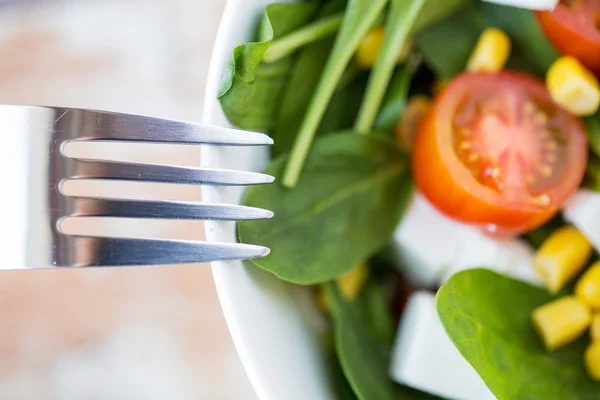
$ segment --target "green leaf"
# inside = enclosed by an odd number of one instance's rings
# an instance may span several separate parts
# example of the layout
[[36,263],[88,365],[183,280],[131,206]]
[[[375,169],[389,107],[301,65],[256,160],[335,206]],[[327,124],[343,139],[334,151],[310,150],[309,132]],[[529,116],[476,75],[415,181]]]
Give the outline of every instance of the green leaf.
[[369,329],[369,325],[356,310],[355,306],[346,302],[339,293],[335,284],[329,283],[325,287],[328,302],[333,319],[334,325],[335,345],[342,369],[355,393],[360,400],[406,400],[435,399],[435,397],[395,384],[388,376],[389,358],[392,348],[380,339]]
[[232,58],[224,72],[218,97],[223,110],[229,121],[240,128],[267,132],[271,130],[277,117],[283,91],[286,86],[290,72],[293,67],[293,61],[291,57],[271,64],[260,63],[272,40],[285,35],[303,26],[310,21],[317,8],[317,3],[308,3],[276,4],[267,6],[265,13],[260,26],[257,42],[251,42],[240,45],[234,49]]
[[391,345],[393,341],[396,327],[390,306],[391,302],[383,289],[375,280],[371,279],[361,291],[357,299],[353,304],[361,315],[363,320],[374,334],[384,343]]
[[481,15],[475,7],[469,6],[461,9],[450,17],[418,33],[415,37],[415,44],[423,56],[426,63],[436,74],[447,79],[451,78],[463,71],[473,48],[483,27],[481,20]]
[[464,70],[467,61],[482,31],[488,27],[496,27],[505,31],[511,38],[513,48],[509,65],[530,72],[534,72],[540,76],[544,76],[548,68],[558,55],[545,37],[538,24],[532,11],[525,9],[477,1],[472,1],[448,18],[418,33],[415,38],[415,43],[423,55],[427,64],[438,74],[446,78],[451,78]]
[[376,20],[386,4],[388,0],[349,0],[342,25],[316,90],[313,96],[306,114],[301,125],[288,161],[282,181],[286,187],[291,188],[296,185],[312,143],[327,107],[344,72],[361,41]]
[[416,21],[423,10],[426,0],[391,0],[391,5],[386,24],[383,42],[378,57],[371,74],[364,99],[357,120],[355,128],[358,132],[365,133],[372,130],[375,121],[395,66],[397,62],[399,50],[403,48]]
[[240,242],[265,245],[271,249],[271,255],[252,261],[258,266],[273,273],[284,280],[300,284],[309,284],[325,282],[340,276],[367,259],[387,243],[398,223],[402,211],[403,197],[409,194],[403,182],[409,177],[407,160],[392,143],[374,138],[366,138],[351,132],[325,136],[318,139],[307,161],[304,174],[296,190],[286,190],[279,181],[288,160],[286,156],[280,156],[264,172],[277,178],[275,184],[251,187],[243,201],[244,205],[262,207],[273,211],[275,216],[269,220],[240,222],[238,226]]
[[589,339],[584,338],[560,350],[553,352],[546,352],[531,324],[530,315],[535,308],[553,299],[546,291],[484,269],[463,271],[455,275],[437,293],[437,311],[449,336],[459,351],[480,375],[498,400],[533,400],[546,399],[577,400],[598,399],[600,395],[600,383],[594,382],[585,371],[583,361],[583,351]]

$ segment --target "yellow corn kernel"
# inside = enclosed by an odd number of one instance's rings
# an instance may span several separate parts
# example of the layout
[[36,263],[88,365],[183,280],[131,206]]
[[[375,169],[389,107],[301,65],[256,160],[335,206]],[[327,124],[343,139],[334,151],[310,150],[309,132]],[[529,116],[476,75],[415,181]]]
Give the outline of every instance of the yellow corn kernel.
[[[350,302],[356,299],[362,288],[366,282],[368,277],[368,268],[366,264],[361,264],[347,273],[337,278],[336,283],[343,297]],[[322,286],[317,287],[317,303],[322,310],[328,311],[328,306],[326,296]]]
[[510,55],[511,47],[510,39],[505,32],[497,28],[487,28],[482,33],[475,47],[467,64],[467,71],[477,71],[496,72],[502,70],[506,63]]
[[396,137],[401,148],[407,149],[411,149],[414,136],[423,117],[429,106],[430,102],[429,98],[423,95],[413,95],[408,101],[402,116],[401,120],[400,120],[396,129]]
[[587,304],[594,309],[600,309],[600,261],[595,263],[586,270],[575,286],[575,294],[579,299]]
[[355,299],[366,282],[368,277],[368,268],[365,264],[361,264],[349,272],[342,276],[337,279],[337,284],[340,291],[346,300],[352,301]]
[[593,341],[587,348],[585,352],[585,367],[587,371],[591,378],[597,381],[600,381],[600,341]]
[[575,340],[582,335],[591,323],[591,312],[588,306],[573,296],[566,296],[535,309],[532,314],[533,324],[541,337],[545,347],[549,350],[555,350]]
[[594,114],[598,109],[600,105],[600,89],[598,81],[594,74],[581,64],[576,58],[568,56],[563,56],[553,63],[549,69],[546,76],[546,83],[550,93],[555,102],[571,113],[578,116],[586,116]]
[[555,293],[559,290],[582,270],[586,264],[592,252],[592,246],[585,236],[572,226],[564,226],[556,231],[545,241],[537,252],[534,258],[534,268],[546,286],[551,292]]
[[[356,58],[359,65],[363,68],[368,69],[373,67],[378,59],[385,35],[385,27],[379,27],[370,31],[361,42],[357,51]],[[398,63],[405,61],[412,51],[412,42],[407,41],[399,52],[398,59]]]
[[593,315],[593,316],[590,328],[590,336],[592,340],[595,340],[600,339],[600,313],[597,313]]

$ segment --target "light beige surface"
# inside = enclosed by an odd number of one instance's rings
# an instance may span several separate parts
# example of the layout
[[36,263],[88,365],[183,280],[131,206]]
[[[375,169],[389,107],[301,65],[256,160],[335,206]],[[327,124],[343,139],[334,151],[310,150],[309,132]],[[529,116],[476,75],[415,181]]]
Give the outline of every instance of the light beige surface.
[[[208,265],[162,268],[71,271],[0,272],[0,399],[72,400],[256,399],[237,357],[223,319]],[[205,77],[212,44],[225,0],[105,0],[32,2],[26,8],[0,7],[0,103],[43,104],[95,108],[193,120],[200,120]],[[117,148],[103,146],[100,150],[85,150],[119,159],[128,159],[198,165],[199,149],[174,148],[140,149],[129,146]],[[116,194],[134,197],[194,200],[199,198],[199,188],[113,185],[86,188],[96,194]],[[161,237],[202,238],[201,223],[144,224],[144,232]],[[92,228],[135,235],[142,228],[139,224],[108,221]]]

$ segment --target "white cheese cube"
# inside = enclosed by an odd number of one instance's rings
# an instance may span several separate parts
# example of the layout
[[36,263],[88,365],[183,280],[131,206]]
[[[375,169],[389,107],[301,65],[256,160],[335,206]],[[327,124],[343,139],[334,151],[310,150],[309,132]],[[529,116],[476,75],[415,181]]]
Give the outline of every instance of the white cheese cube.
[[454,273],[467,269],[480,267],[487,268],[536,284],[540,284],[532,267],[533,250],[527,243],[519,239],[501,240],[490,237],[482,233],[478,228],[455,221],[440,213],[423,195],[416,193],[413,198],[400,225],[394,233],[393,248],[397,267],[411,284],[423,287],[434,287],[445,283]]
[[454,274],[461,271],[474,268],[486,268],[505,275],[537,285],[541,285],[541,282],[534,270],[533,265],[534,249],[526,242],[520,239],[498,239],[490,237],[478,231],[474,231],[465,237],[465,241],[461,248],[462,250],[453,261],[451,265],[440,278],[440,285],[444,284]]
[[563,206],[563,216],[565,220],[573,225],[584,234],[597,251],[600,251],[600,193],[585,189],[581,189]]
[[399,226],[394,234],[393,248],[397,266],[409,282],[417,286],[432,287],[439,281],[440,277],[449,266],[460,251],[460,247],[463,242],[463,237],[472,228],[446,217],[433,207],[423,195],[416,192]]
[[435,294],[428,292],[417,292],[410,297],[405,308],[395,340],[390,368],[390,375],[392,379],[403,385],[445,398],[457,400],[495,400],[495,396],[491,393],[483,381],[473,368],[462,356],[450,340],[440,322],[435,309]]
[[551,10],[555,8],[559,1],[560,0],[484,0],[484,1],[492,3],[517,7],[535,10]]

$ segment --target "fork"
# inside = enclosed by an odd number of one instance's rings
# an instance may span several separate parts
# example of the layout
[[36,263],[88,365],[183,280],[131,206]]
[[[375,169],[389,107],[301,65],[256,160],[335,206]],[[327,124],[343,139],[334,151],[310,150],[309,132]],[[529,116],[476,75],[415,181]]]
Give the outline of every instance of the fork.
[[[264,134],[144,116],[84,109],[9,105],[0,105],[0,124],[4,145],[0,167],[4,189],[0,194],[5,228],[12,229],[12,234],[1,236],[0,269],[32,269],[54,267],[136,266],[208,262],[222,260],[258,258],[269,254],[269,248],[247,244],[165,239],[107,237],[68,234],[61,230],[61,224],[67,217],[112,217],[154,219],[219,220],[232,221],[271,218],[271,211],[237,205],[209,204],[198,202],[131,200],[120,198],[68,196],[60,189],[66,180],[109,180],[197,185],[224,185],[229,186],[265,184],[273,182],[272,176],[253,172],[147,163],[96,160],[68,157],[63,148],[71,141],[95,142],[99,141],[237,146],[259,146],[272,144],[272,140]],[[6,137],[17,138],[17,145],[6,145]]]

